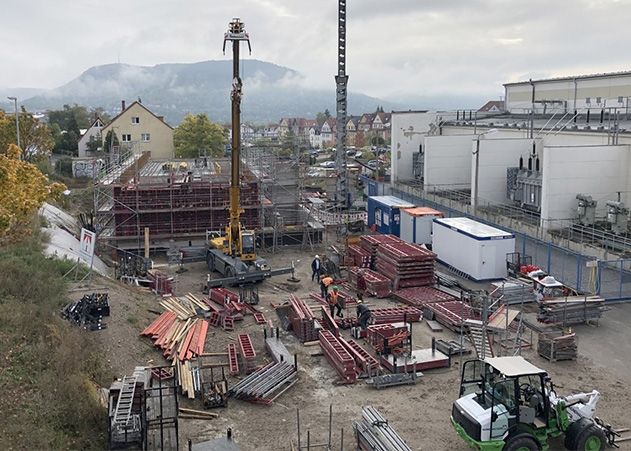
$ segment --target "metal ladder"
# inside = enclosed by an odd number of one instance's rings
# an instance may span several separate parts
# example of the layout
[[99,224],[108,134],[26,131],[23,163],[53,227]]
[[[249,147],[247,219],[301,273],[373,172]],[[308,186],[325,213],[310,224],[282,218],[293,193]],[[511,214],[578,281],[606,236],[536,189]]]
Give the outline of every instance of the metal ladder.
[[494,355],[489,339],[488,334],[485,334],[482,322],[477,320],[468,320],[464,323],[469,327],[469,338],[477,354],[478,358],[483,359],[487,357],[493,357]]
[[122,387],[118,398],[113,420],[113,423],[116,428],[125,429],[130,422],[134,397],[138,375],[135,371],[132,376],[124,376],[122,382]]

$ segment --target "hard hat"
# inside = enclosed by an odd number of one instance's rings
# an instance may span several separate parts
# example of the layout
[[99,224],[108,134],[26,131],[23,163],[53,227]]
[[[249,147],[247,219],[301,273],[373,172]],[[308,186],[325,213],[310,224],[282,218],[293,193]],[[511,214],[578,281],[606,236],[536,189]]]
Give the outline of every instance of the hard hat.
[[319,255],[315,255],[315,259],[319,259],[321,257]]
[[333,286],[333,291],[338,291],[339,289],[339,287],[337,286]]
[[358,304],[362,304],[363,302],[363,300],[359,299],[357,299],[356,303]]

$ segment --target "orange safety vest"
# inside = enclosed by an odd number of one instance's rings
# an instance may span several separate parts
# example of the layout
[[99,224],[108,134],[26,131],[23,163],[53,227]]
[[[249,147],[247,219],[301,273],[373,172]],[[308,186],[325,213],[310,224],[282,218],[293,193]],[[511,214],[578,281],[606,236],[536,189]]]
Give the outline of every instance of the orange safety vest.
[[333,292],[329,294],[329,305],[337,305],[338,301],[338,294],[337,292]]
[[326,277],[322,279],[322,283],[327,287],[333,283],[334,279],[330,277]]

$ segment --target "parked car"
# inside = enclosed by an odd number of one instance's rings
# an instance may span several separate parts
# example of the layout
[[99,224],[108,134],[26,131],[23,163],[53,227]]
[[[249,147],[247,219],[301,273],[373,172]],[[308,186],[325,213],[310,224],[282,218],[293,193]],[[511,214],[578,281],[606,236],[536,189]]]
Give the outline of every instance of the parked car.
[[354,158],[356,159],[360,159],[363,155],[362,151],[357,151],[355,154]]
[[319,166],[325,168],[334,168],[335,166],[335,161],[326,161],[321,163],[320,162]]
[[322,175],[318,169],[311,169],[307,174],[308,177],[318,177]]
[[346,155],[350,157],[356,156],[356,151],[352,149],[348,150],[347,149]]
[[378,166],[378,160],[374,160],[374,159],[369,161],[365,164],[371,168],[376,169]]

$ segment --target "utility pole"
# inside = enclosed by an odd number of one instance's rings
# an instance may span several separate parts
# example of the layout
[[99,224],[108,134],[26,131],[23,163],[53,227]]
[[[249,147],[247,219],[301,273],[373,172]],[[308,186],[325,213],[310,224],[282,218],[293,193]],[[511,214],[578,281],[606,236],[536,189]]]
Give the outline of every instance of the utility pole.
[[347,114],[347,85],[348,77],[346,73],[346,0],[338,0],[338,71],[335,77],[336,87],[336,159],[335,159],[337,175],[336,192],[336,204],[339,208],[348,210],[350,207],[350,202],[348,186],[346,162],[346,150],[345,146]]
[[233,72],[231,98],[232,138],[231,163],[230,210],[229,228],[231,239],[228,241],[231,243],[240,236],[240,176],[239,172],[240,162],[240,111],[242,92],[242,83],[239,73],[239,53],[240,41],[246,41],[250,52],[251,48],[248,34],[244,31],[244,23],[239,18],[235,18],[230,22],[228,31],[224,36],[223,51],[225,55],[226,42],[231,40],[233,53]]
[[21,149],[20,137],[19,122],[19,116],[17,102],[17,97],[13,96],[9,96],[8,99],[14,102],[14,105],[16,124],[17,146]]

